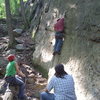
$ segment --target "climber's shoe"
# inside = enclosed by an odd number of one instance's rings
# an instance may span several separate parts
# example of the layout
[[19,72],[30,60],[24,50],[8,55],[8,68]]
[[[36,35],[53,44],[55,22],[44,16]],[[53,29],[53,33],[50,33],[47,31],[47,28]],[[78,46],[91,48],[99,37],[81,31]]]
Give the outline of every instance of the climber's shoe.
[[57,53],[55,50],[53,53],[54,57]]
[[59,55],[62,53],[58,52],[56,53]]

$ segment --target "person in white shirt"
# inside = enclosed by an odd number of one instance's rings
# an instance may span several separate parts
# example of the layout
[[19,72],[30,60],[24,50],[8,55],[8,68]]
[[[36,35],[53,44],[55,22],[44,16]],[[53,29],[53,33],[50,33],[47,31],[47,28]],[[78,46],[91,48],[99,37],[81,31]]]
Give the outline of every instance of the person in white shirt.
[[[58,64],[57,66],[56,64],[55,71],[55,75],[52,77],[45,90],[45,92],[42,92],[40,95],[40,100],[76,100],[75,90],[74,86],[74,82],[73,77],[66,72],[65,72],[63,64]],[[53,88],[54,90],[54,94],[50,93],[49,93]]]

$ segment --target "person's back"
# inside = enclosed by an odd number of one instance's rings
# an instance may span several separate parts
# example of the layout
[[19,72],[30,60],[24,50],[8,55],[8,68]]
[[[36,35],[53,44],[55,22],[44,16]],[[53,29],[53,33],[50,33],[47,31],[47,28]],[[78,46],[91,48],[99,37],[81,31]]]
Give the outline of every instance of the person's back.
[[[57,64],[55,67],[55,73],[53,77],[52,77],[47,85],[45,92],[42,92],[40,95],[40,100],[76,100],[76,98],[74,86],[74,82],[73,77],[66,72],[65,72],[63,64]],[[52,94],[53,93],[48,93],[53,89],[54,89],[54,93]]]
[[4,76],[15,76],[16,72],[15,65],[15,61],[10,61],[12,62],[9,62],[6,68],[6,75]]
[[64,29],[64,18],[60,18],[62,19],[58,19],[56,24],[54,26],[54,30],[57,32],[62,32]]
[[52,81],[54,81],[53,85],[54,89],[55,96],[55,100],[76,100],[76,98],[74,88],[74,82],[72,76],[68,75],[65,75],[64,78],[59,78],[55,76],[52,78]]

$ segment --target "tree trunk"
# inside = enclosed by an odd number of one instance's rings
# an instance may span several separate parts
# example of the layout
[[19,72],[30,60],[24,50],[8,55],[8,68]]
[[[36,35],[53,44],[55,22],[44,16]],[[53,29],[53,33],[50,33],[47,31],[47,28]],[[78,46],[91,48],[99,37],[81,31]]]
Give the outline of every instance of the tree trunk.
[[23,0],[20,0],[21,11],[22,17],[24,22],[25,28],[29,28],[27,27],[29,26],[27,20],[25,16],[25,9]]
[[6,14],[6,19],[8,31],[9,39],[9,43],[8,47],[11,48],[14,46],[14,35],[12,27],[11,16],[10,3],[10,1],[9,0],[5,0]]

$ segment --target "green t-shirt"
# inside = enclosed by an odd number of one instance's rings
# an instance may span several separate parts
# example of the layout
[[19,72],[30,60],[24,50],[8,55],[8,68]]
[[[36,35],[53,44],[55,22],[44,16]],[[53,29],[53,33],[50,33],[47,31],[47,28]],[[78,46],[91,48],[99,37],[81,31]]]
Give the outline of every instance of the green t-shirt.
[[15,61],[11,61],[13,62],[9,62],[6,68],[6,72],[5,76],[14,76],[16,74]]

